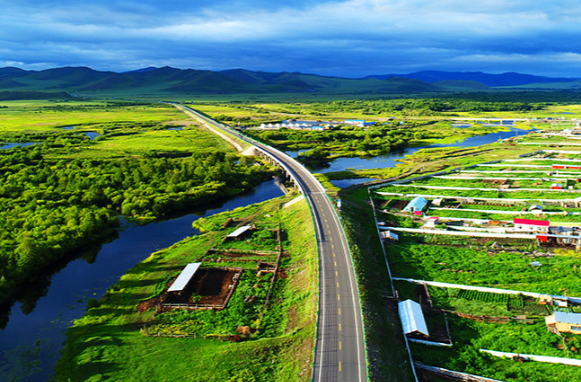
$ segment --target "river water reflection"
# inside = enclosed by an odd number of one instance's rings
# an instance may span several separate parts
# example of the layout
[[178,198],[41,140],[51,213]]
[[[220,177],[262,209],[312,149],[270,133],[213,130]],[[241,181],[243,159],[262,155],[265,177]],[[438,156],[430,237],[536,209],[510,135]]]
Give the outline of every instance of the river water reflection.
[[53,276],[47,294],[38,300],[33,311],[26,315],[22,312],[23,305],[19,302],[12,307],[9,322],[5,329],[0,331],[0,381],[47,381],[52,374],[65,338],[65,331],[73,320],[80,317],[84,314],[87,298],[99,299],[110,285],[116,282],[125,272],[157,250],[167,247],[187,237],[199,233],[192,228],[192,222],[200,218],[244,206],[260,202],[283,195],[273,180],[261,184],[248,194],[239,196],[225,203],[221,207],[199,213],[192,213],[181,217],[140,226],[130,226],[121,232],[116,240],[103,245],[92,265],[80,258],[67,264],[65,268]]
[[[395,167],[397,160],[402,159],[406,156],[414,153],[423,148],[448,147],[474,147],[497,142],[498,140],[527,134],[532,130],[526,130],[511,128],[511,131],[492,133],[487,135],[471,137],[461,141],[450,144],[437,144],[419,147],[409,148],[404,150],[370,158],[339,158],[330,162],[328,166],[314,167],[315,168],[308,167],[311,171],[323,173],[348,170],[352,169],[354,170]],[[339,187],[345,187],[345,185],[349,185],[362,183],[369,180],[368,179],[351,179],[350,182],[340,181],[332,181],[330,182]],[[288,154],[296,157],[297,151]]]

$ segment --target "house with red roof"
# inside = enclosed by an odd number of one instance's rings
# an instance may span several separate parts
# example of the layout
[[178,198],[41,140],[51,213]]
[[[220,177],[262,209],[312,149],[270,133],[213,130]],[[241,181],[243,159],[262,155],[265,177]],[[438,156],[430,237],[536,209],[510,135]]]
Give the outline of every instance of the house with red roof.
[[541,220],[525,219],[515,218],[513,221],[515,231],[526,232],[537,232],[548,233],[549,231],[550,221]]

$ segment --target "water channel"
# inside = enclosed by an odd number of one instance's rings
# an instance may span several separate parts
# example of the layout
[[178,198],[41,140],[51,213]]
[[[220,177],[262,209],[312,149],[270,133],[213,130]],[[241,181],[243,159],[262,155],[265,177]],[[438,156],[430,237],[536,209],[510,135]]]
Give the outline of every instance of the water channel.
[[[220,207],[200,213],[192,213],[173,219],[151,223],[144,226],[129,226],[119,233],[119,237],[110,243],[102,245],[93,262],[90,263],[80,258],[69,263],[61,270],[53,275],[44,296],[37,300],[35,308],[27,314],[22,312],[28,310],[21,302],[17,302],[12,308],[7,326],[0,332],[0,381],[21,381],[32,382],[49,380],[59,357],[66,330],[73,320],[83,316],[88,298],[100,299],[109,286],[115,283],[125,272],[157,250],[167,247],[187,237],[198,233],[192,227],[192,222],[200,218],[243,206],[260,202],[282,195],[281,191],[272,180],[259,185],[251,193],[239,196],[225,203]],[[390,167],[396,166],[396,160],[413,153],[422,148],[455,146],[464,147],[472,147],[494,142],[500,139],[528,133],[524,130],[513,129],[509,132],[502,132],[469,138],[463,141],[448,145],[433,145],[413,148],[372,158],[340,158],[331,162],[328,167],[311,169],[315,171],[326,172],[350,169],[360,169]],[[351,179],[332,182],[341,187],[363,182],[368,179]],[[299,152],[288,152],[292,156],[296,156]]]

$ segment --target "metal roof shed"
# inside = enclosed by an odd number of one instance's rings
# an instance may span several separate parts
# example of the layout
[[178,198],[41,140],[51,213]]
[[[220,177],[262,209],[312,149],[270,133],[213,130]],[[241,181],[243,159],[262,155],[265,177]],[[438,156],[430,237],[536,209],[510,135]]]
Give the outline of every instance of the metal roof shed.
[[233,232],[228,235],[227,234],[227,238],[236,238],[238,237],[247,231],[252,227],[250,226],[241,226]]
[[380,238],[383,239],[387,239],[394,240],[398,241],[399,239],[398,235],[392,231],[388,231],[381,231],[380,234]]
[[172,284],[168,289],[168,292],[176,292],[183,291],[194,275],[202,263],[188,263],[182,271],[178,277]]
[[404,334],[419,333],[429,337],[429,333],[423,314],[420,304],[415,301],[410,299],[398,303],[398,309],[404,332]]

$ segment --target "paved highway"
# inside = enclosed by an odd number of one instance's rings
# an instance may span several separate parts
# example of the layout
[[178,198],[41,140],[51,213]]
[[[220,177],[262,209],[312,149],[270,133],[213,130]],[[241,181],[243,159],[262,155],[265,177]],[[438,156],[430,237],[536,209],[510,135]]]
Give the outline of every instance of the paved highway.
[[281,163],[299,184],[311,208],[315,223],[319,252],[320,276],[319,316],[314,367],[312,380],[318,382],[363,382],[368,380],[363,326],[357,286],[352,261],[346,240],[338,216],[323,187],[314,176],[299,163],[283,152],[252,140],[184,106],[175,105],[187,114],[214,127],[228,132],[260,148]]

